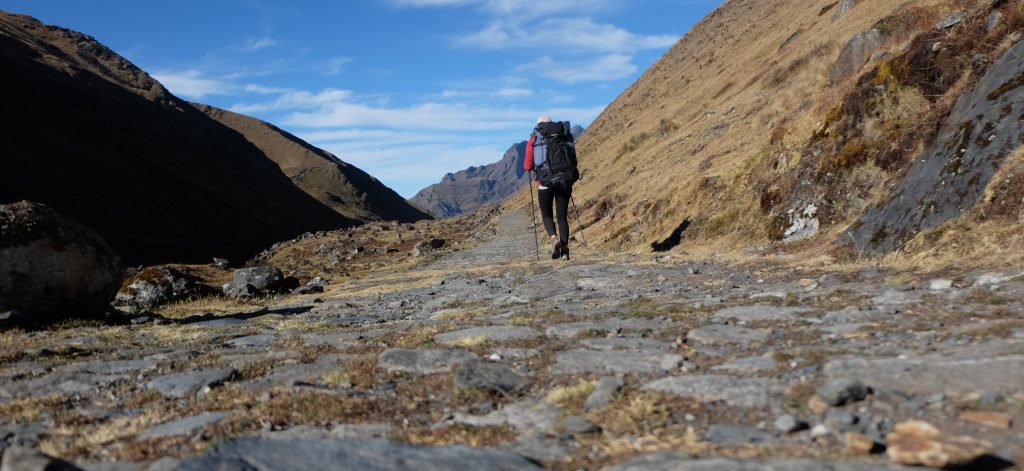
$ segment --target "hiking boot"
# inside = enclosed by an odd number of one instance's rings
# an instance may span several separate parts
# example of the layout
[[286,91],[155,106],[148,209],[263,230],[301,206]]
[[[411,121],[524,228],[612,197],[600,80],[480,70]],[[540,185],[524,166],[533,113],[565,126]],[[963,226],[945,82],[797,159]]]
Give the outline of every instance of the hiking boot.
[[552,260],[557,260],[562,256],[563,250],[561,242],[556,238],[551,238],[554,242],[551,257]]
[[560,260],[562,260],[566,261],[570,260],[569,253],[568,244],[561,244],[561,253]]

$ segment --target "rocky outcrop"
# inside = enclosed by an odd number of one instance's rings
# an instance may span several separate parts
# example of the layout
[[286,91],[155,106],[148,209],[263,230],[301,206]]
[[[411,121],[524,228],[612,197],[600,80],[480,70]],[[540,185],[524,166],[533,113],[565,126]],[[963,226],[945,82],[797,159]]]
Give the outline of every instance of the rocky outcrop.
[[192,105],[210,117],[240,133],[275,162],[297,187],[345,217],[362,222],[389,220],[413,222],[430,217],[416,208],[395,192],[367,173],[329,153],[271,124],[258,119],[206,105],[192,103]]
[[126,307],[135,310],[149,310],[164,304],[191,296],[207,295],[214,293],[212,289],[200,283],[197,278],[172,268],[164,267],[150,267],[130,277],[122,285],[115,298],[115,305]]
[[[417,193],[410,201],[414,204],[423,208],[435,217],[444,218],[471,213],[485,205],[499,203],[510,197],[523,187],[528,178],[523,166],[525,155],[526,140],[512,146],[507,150],[500,161],[479,167],[471,167],[465,170],[445,175],[441,182],[430,186]],[[578,139],[584,132],[584,128],[575,125],[570,132]]]
[[958,217],[977,203],[1005,157],[1019,145],[1024,136],[1024,122],[1021,118],[1024,111],[1024,42],[1019,42],[996,61],[972,91],[961,96],[932,145],[914,163],[903,180],[885,204],[868,210],[849,231],[868,253],[885,253],[898,249],[921,231]]
[[354,221],[335,212],[296,187],[266,155],[237,132],[217,122],[170,94],[148,75],[88,36],[43,24],[29,17],[0,12],[0,103],[0,144],[0,204],[26,199],[39,202],[96,231],[129,265],[152,265],[169,262],[205,262],[214,256],[244,261],[273,243],[307,232],[352,226]]
[[230,297],[247,297],[276,292],[281,290],[298,288],[297,281],[291,278],[285,278],[280,269],[272,266],[259,266],[250,268],[235,270],[233,281],[223,287],[224,294]]
[[886,35],[879,29],[873,28],[866,31],[856,33],[848,42],[840,54],[832,68],[829,77],[830,83],[835,84],[854,75],[871,57],[882,45],[886,39]]
[[30,202],[20,202],[8,205],[0,205],[0,259],[3,263],[0,269],[0,312],[15,311],[30,320],[47,321],[70,317],[96,315],[104,312],[121,282],[123,275],[120,259],[95,232],[61,216],[48,207]]

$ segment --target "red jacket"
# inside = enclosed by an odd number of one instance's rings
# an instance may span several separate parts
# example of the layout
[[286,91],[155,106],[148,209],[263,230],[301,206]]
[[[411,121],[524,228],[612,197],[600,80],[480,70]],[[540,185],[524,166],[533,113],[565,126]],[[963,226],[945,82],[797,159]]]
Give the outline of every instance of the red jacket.
[[534,170],[534,151],[533,151],[536,134],[531,134],[526,147],[525,153],[524,168],[527,172]]

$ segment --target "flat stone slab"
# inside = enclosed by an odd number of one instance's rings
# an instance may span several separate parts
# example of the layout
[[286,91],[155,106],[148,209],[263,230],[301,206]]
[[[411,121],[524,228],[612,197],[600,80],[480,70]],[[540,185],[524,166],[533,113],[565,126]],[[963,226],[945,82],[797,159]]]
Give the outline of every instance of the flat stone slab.
[[478,357],[467,350],[459,349],[392,349],[381,353],[378,357],[378,363],[380,367],[392,372],[398,371],[425,374],[441,373],[449,371],[455,366]]
[[523,392],[529,387],[530,383],[528,379],[505,364],[488,362],[477,360],[470,360],[456,367],[453,382],[456,388],[464,390],[479,390],[499,394],[503,396],[516,395]]
[[185,325],[191,326],[214,327],[220,327],[241,325],[246,323],[246,320],[234,317],[223,317],[223,318],[194,322]]
[[598,409],[608,404],[614,399],[615,395],[618,391],[625,383],[624,378],[617,376],[607,376],[601,378],[596,384],[594,389],[585,401],[584,407],[584,411],[590,411]]
[[329,429],[307,425],[300,425],[280,431],[264,432],[260,436],[264,438],[279,440],[316,440],[339,439],[357,439],[384,438],[396,432],[393,426],[386,424],[338,424]]
[[344,469],[374,471],[414,470],[419,471],[448,471],[453,469],[511,471],[543,469],[521,456],[507,451],[461,446],[439,447],[420,447],[382,439],[358,440],[271,440],[255,438],[242,438],[218,444],[208,454],[182,462],[179,471],[203,471],[213,469],[228,471],[257,470],[266,471],[302,469]]
[[756,356],[732,360],[709,368],[712,372],[721,373],[728,373],[745,375],[750,374],[755,374],[774,370],[777,366],[776,362],[773,358],[766,356]]
[[531,459],[546,462],[570,462],[579,458],[579,451],[573,448],[568,446],[556,438],[550,438],[534,436],[522,436],[511,442],[499,445],[500,449],[508,450]]
[[556,355],[556,363],[550,368],[553,374],[591,372],[603,374],[634,373],[660,373],[673,370],[684,360],[682,356],[675,354],[646,351],[600,351],[579,349],[560,352]]
[[862,358],[843,358],[830,361],[825,365],[824,372],[830,378],[844,377],[857,379],[874,388],[886,388],[898,384],[900,389],[909,393],[921,395],[935,393],[962,395],[984,391],[997,391],[1008,395],[1024,391],[1024,354],[990,358],[952,358],[944,356],[933,355],[907,358],[866,359]]
[[796,307],[785,307],[766,305],[754,305],[752,306],[739,306],[729,307],[718,311],[713,314],[712,319],[747,321],[785,321],[798,319],[800,314],[814,311],[811,309]]
[[118,374],[133,373],[155,369],[161,363],[157,360],[142,359],[138,360],[91,361],[69,364],[59,368],[58,371],[63,372],[83,372],[109,375]]
[[289,350],[281,350],[268,352],[264,351],[255,354],[249,353],[250,354],[234,353],[220,356],[220,361],[226,363],[231,367],[237,369],[243,369],[251,365],[262,362],[277,362],[291,360],[298,360],[302,358],[302,354],[298,352]]
[[730,405],[750,408],[766,406],[774,402],[782,396],[785,390],[784,386],[776,381],[760,378],[744,378],[716,375],[699,375],[662,378],[645,384],[641,389],[664,392],[699,400],[703,402],[723,401]]
[[576,281],[575,286],[577,289],[589,291],[610,292],[617,292],[622,291],[625,286],[621,277],[614,276],[610,277],[599,277],[581,278]]
[[700,459],[678,452],[662,452],[637,456],[619,465],[602,468],[602,471],[921,471],[928,468],[894,466],[881,462],[860,462],[838,463],[819,462],[804,459],[754,460],[742,460],[726,458],[708,458]]
[[322,376],[343,370],[335,364],[326,363],[298,364],[281,365],[274,368],[267,374],[244,385],[247,390],[259,390],[280,387],[289,387],[303,385],[320,384]]
[[490,341],[530,340],[540,337],[540,333],[529,327],[499,326],[492,327],[476,327],[437,335],[434,339],[437,343],[445,345],[463,345],[469,343],[479,343]]
[[768,339],[769,332],[764,330],[737,326],[723,325],[710,325],[691,330],[687,334],[687,339],[690,343],[701,346],[709,346],[743,344],[755,344],[762,343]]
[[342,349],[350,348],[356,345],[351,340],[351,334],[347,333],[316,333],[312,334],[306,334],[302,336],[303,341],[309,345],[327,345]]
[[644,330],[656,331],[665,328],[669,323],[664,321],[634,318],[617,318],[596,321],[578,322],[559,324],[551,326],[546,329],[546,335],[550,337],[569,338],[573,338],[589,332],[645,331]]
[[768,431],[753,427],[732,425],[712,425],[704,435],[704,441],[720,445],[731,446],[737,446],[747,444],[764,444],[775,440],[775,434]]
[[225,344],[238,348],[245,347],[267,347],[274,341],[275,336],[271,334],[261,334],[259,335],[254,335],[235,338],[225,342]]
[[194,397],[201,391],[208,387],[213,387],[219,385],[228,380],[237,372],[231,368],[200,368],[180,373],[162,376],[154,379],[147,384],[147,388],[158,391],[166,397],[180,399],[190,397]]
[[622,349],[633,350],[666,350],[673,347],[673,343],[661,341],[645,337],[615,337],[611,338],[599,338],[585,339],[579,342],[589,348],[603,350],[618,350]]
[[226,413],[208,413],[202,415],[194,416],[168,422],[155,426],[140,434],[137,438],[143,440],[165,438],[183,435],[189,435],[199,431],[208,425],[215,423],[228,416]]
[[871,299],[871,302],[876,305],[893,305],[897,306],[902,305],[916,303],[921,301],[923,294],[920,292],[893,290],[884,293]]
[[454,414],[454,422],[472,426],[510,426],[517,429],[541,432],[549,432],[554,429],[561,414],[561,410],[557,407],[542,400],[530,399],[508,405],[501,409],[484,415],[474,415],[459,413]]

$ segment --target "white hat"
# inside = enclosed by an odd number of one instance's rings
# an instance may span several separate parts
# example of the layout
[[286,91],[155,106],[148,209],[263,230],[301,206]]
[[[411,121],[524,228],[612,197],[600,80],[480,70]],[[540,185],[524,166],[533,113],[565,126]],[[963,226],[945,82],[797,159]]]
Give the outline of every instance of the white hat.
[[544,123],[550,123],[551,121],[550,117],[546,115],[542,115],[538,117],[537,124]]

